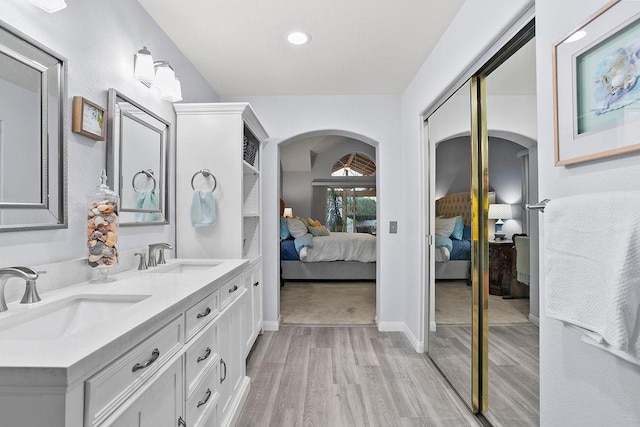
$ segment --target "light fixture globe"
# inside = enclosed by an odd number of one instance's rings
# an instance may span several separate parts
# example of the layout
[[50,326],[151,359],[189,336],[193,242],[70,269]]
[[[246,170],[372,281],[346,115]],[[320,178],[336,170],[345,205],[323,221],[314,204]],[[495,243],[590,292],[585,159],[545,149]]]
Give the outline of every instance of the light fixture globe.
[[152,56],[149,50],[148,51],[145,45],[142,49],[137,52],[134,56],[134,77],[148,87],[150,87],[153,82],[155,78],[155,74],[154,63]]

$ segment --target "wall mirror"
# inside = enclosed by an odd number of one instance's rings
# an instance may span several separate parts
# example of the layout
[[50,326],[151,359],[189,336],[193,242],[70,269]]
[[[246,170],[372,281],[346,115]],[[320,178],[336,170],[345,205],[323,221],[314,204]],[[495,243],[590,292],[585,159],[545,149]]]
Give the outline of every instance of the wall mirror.
[[114,89],[109,89],[108,140],[109,147],[107,157],[108,175],[111,179],[110,184],[120,197],[120,225],[150,225],[168,223],[167,170],[169,122],[160,117]]
[[63,228],[67,227],[66,214],[66,139],[63,122],[65,116],[66,86],[66,59],[0,21],[0,232],[48,228]]

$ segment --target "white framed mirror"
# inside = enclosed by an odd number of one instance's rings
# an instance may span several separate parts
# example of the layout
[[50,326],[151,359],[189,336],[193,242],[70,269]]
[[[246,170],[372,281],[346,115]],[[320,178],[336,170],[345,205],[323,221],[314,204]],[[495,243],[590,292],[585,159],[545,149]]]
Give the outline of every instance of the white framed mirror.
[[0,102],[0,232],[67,227],[66,200],[66,136],[64,129],[66,90],[66,59],[41,44],[0,21]]
[[109,89],[108,137],[107,165],[110,184],[120,197],[120,226],[168,224],[168,197],[167,174],[168,144],[170,123],[156,114],[114,89]]

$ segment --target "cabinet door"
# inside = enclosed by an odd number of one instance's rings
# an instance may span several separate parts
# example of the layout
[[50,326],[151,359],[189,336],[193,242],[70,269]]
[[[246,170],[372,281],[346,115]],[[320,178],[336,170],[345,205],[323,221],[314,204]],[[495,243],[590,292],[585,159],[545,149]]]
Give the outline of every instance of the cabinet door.
[[105,422],[106,426],[129,427],[174,427],[178,425],[179,418],[184,418],[183,412],[184,394],[182,363],[183,359],[179,358],[165,370],[161,371],[157,378],[153,380],[130,399],[131,403],[121,412],[115,413],[111,420]]
[[262,268],[261,262],[259,263],[253,268],[252,281],[252,296],[253,318],[253,340],[255,341],[257,335],[261,332],[263,325],[263,303]]
[[248,298],[250,294],[243,290],[243,293],[222,316],[218,321],[219,351],[221,356],[220,365],[220,399],[218,407],[220,412],[219,420],[224,423],[232,406],[234,398],[243,378],[245,374],[245,360],[243,352],[243,347],[242,326],[243,304],[247,304]]

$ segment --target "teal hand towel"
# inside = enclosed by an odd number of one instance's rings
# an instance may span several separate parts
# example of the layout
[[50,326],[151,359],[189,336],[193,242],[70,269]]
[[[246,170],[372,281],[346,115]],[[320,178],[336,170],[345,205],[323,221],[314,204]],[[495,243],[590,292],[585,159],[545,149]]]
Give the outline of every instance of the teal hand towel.
[[197,227],[205,227],[213,225],[217,221],[216,208],[216,202],[212,192],[210,191],[205,191],[195,190],[192,199],[191,211],[190,213],[192,226]]
[[[142,191],[137,193],[136,204],[136,209],[153,210],[159,210],[159,204],[157,195],[155,191],[149,190],[151,191]],[[162,218],[158,212],[140,212],[135,214],[136,222],[154,222],[159,220]]]

